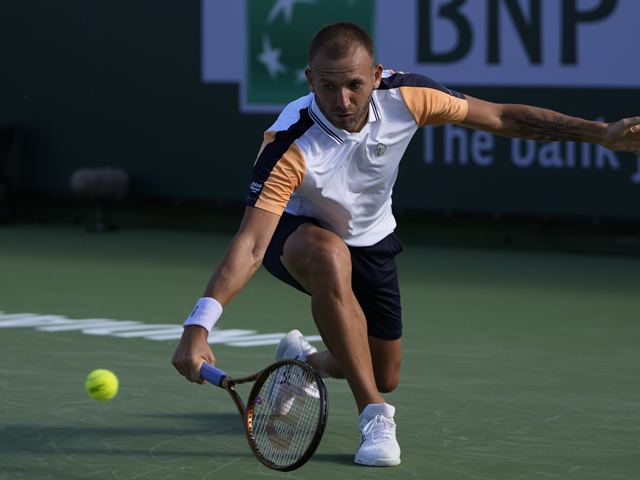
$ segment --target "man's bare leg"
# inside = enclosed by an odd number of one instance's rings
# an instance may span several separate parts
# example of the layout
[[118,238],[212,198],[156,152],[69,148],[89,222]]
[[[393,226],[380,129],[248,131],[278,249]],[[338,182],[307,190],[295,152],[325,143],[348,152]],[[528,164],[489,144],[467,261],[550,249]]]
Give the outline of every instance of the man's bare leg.
[[[328,351],[310,355],[307,361],[318,369],[338,378],[346,378],[350,386],[360,414],[368,404],[386,403],[379,392],[375,377],[365,316],[351,289],[351,260],[349,250],[342,240],[334,234],[315,225],[308,223],[300,226],[285,242],[282,263],[296,280],[312,294],[312,314]],[[397,371],[395,377],[399,378],[400,341],[387,341],[374,339],[373,343],[382,354],[377,360],[377,364],[390,353],[394,359],[391,363]],[[388,387],[397,385],[397,380],[392,376],[384,382],[383,391],[390,391]],[[379,370],[390,370],[380,365]]]
[[[385,340],[369,336],[369,344],[374,374],[378,391],[382,393],[388,393],[394,390],[398,386],[400,378],[401,350],[401,339],[393,340]],[[309,355],[306,361],[317,370],[325,373],[333,378],[345,378],[344,374],[339,364],[328,349]]]

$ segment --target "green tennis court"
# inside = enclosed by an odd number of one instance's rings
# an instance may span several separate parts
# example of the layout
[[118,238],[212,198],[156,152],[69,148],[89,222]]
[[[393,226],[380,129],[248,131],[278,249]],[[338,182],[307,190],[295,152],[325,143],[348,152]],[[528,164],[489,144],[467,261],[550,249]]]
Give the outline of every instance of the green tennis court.
[[[250,453],[235,407],[226,393],[213,387],[187,384],[169,363],[176,343],[175,330],[189,313],[231,237],[227,234],[129,228],[113,234],[89,234],[76,225],[19,225],[0,227],[0,479],[245,479],[250,476],[301,479],[329,478],[458,479],[640,479],[640,257],[589,255],[544,251],[436,247],[409,243],[399,259],[405,317],[404,358],[400,388],[384,397],[397,408],[398,438],[403,451],[401,466],[383,469],[361,467],[352,462],[359,440],[355,405],[344,382],[329,380],[329,422],[323,441],[311,461],[300,469],[283,475],[261,466]],[[218,326],[228,334],[227,341],[213,346],[219,366],[235,376],[253,373],[273,361],[274,338],[296,327],[309,336],[317,334],[308,310],[308,298],[275,281],[262,269],[227,310]],[[120,379],[120,393],[110,402],[94,402],[84,391],[84,377],[96,367],[113,370]]]

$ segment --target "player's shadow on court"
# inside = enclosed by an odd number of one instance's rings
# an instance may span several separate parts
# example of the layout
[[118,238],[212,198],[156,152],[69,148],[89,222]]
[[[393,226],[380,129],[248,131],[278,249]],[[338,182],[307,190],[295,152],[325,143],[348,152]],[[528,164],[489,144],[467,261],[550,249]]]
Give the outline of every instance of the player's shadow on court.
[[[17,454],[24,453],[56,453],[81,455],[104,454],[111,450],[104,445],[111,444],[128,445],[123,450],[130,454],[148,454],[147,450],[138,450],[130,447],[142,440],[150,444],[168,438],[208,438],[214,436],[236,436],[242,440],[244,436],[244,429],[237,414],[225,413],[207,415],[193,414],[143,415],[139,418],[149,418],[149,424],[142,422],[137,425],[124,426],[98,425],[91,426],[65,425],[0,424],[0,451]],[[154,451],[154,455],[193,456],[194,452],[169,451]],[[201,452],[194,455],[208,456],[212,454],[207,452]],[[232,454],[231,456],[246,456],[241,454]],[[253,456],[249,450],[246,457]]]
[[194,428],[200,428],[204,432],[214,435],[224,434],[225,435],[245,435],[241,419],[237,413],[209,413],[205,414],[199,413],[182,413],[180,414],[152,414],[144,415],[144,417],[166,420],[178,420],[182,426],[188,423],[192,423]]
[[350,466],[352,465],[357,467],[358,466],[354,461],[354,454],[342,454],[320,453],[315,453],[311,458],[310,462],[323,462],[335,464],[340,464]]
[[[124,426],[33,425],[29,424],[0,425],[0,451],[12,454],[109,455],[116,453],[129,456],[148,455],[148,449],[140,448],[140,444],[154,445],[171,437],[182,438],[194,437],[203,440],[218,436],[237,436],[242,443],[246,443],[244,428],[237,413],[226,413],[194,414],[184,414],[155,414],[141,415],[140,418],[148,418],[153,425]],[[168,448],[154,450],[154,457],[205,457],[254,458],[248,446],[245,451],[217,451],[203,450],[199,451]],[[353,455],[316,452],[310,461],[355,466]],[[116,449],[109,445],[120,445]],[[0,478],[4,469],[0,468]],[[230,439],[231,444],[237,442]]]
[[[234,413],[223,413],[219,414],[211,413],[205,415],[185,413],[186,414],[161,414],[147,415],[153,418],[178,419],[192,421],[197,425],[201,425],[209,433],[213,435],[219,435],[223,434],[230,435],[238,435],[245,436],[244,428],[238,415]],[[325,453],[317,452],[311,458],[310,462],[321,462],[351,466],[357,466],[354,461],[354,454]],[[244,456],[248,456],[245,454],[239,454],[237,453],[233,455]]]

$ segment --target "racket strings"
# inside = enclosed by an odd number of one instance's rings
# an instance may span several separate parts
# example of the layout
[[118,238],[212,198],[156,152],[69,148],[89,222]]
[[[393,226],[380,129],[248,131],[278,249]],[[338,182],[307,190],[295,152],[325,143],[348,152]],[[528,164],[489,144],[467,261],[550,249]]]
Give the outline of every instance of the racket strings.
[[263,457],[278,466],[290,465],[302,457],[314,440],[318,426],[318,422],[322,406],[318,384],[314,374],[297,365],[285,365],[273,371],[262,386],[256,398],[253,417],[253,433],[257,448]]

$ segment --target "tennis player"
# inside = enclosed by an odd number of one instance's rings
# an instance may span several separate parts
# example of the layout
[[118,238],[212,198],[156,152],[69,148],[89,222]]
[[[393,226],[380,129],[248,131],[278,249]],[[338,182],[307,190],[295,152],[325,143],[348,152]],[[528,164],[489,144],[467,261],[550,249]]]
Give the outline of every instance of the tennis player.
[[595,143],[616,151],[629,151],[640,155],[640,117],[624,119],[612,124],[590,121],[531,106],[489,103],[451,90],[424,76],[390,71],[375,63],[374,43],[363,29],[348,22],[324,26],[312,39],[309,46],[309,67],[306,71],[310,94],[289,104],[266,134],[256,161],[248,195],[246,211],[238,231],[187,322],[172,361],[177,370],[190,381],[201,383],[199,371],[204,361],[214,364],[215,358],[207,342],[208,334],[226,306],[240,291],[262,263],[276,278],[311,296],[312,316],[328,350],[319,352],[295,329],[278,344],[276,359],[297,359],[307,362],[324,375],[347,380],[358,408],[361,439],[354,461],[367,466],[390,466],[400,464],[400,448],[396,439],[395,408],[385,402],[381,394],[395,390],[400,381],[402,318],[395,257],[404,248],[394,233],[396,224],[391,209],[391,196],[401,158],[414,133],[422,126],[451,123],[504,136],[549,142],[562,141]]

